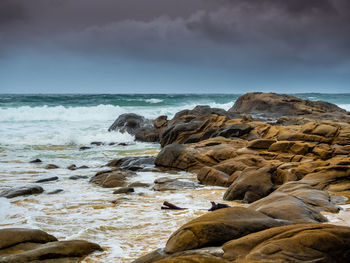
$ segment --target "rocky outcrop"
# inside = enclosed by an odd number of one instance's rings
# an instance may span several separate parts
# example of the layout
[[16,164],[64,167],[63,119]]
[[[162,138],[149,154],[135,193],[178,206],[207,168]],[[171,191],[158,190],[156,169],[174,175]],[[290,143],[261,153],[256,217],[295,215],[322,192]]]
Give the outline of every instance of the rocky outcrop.
[[186,250],[208,246],[217,246],[222,244],[227,241],[255,232],[272,227],[285,224],[254,210],[238,207],[231,207],[217,210],[206,214],[189,222],[173,233],[167,242],[165,250],[168,253],[173,253]]
[[223,247],[225,259],[235,262],[325,262],[334,263],[347,262],[350,256],[350,227],[339,226],[324,224],[298,224],[273,228],[256,233],[251,234],[235,240],[226,243]]
[[106,166],[119,168],[121,169],[135,171],[142,170],[146,168],[149,168],[154,167],[155,157],[151,156],[139,156],[135,157],[133,156],[131,157],[125,157],[110,161]]
[[293,116],[313,114],[326,113],[335,113],[333,112],[344,114],[346,113],[346,111],[331,103],[326,102],[322,101],[315,101],[305,100],[292,96],[283,94],[269,93],[253,92],[255,93],[248,93],[238,98],[233,107],[228,112],[243,114],[264,114],[269,117],[276,116],[276,117],[283,116]]
[[44,190],[41,186],[33,185],[28,185],[30,186],[17,187],[6,190],[0,193],[0,197],[12,198],[20,196],[25,196],[29,195],[38,194],[42,193]]
[[55,237],[40,230],[17,228],[10,228],[6,229],[0,229],[0,263],[14,263],[37,262],[63,262],[61,263],[79,261],[80,258],[98,250],[102,252],[102,248],[97,244],[82,240],[58,241]]

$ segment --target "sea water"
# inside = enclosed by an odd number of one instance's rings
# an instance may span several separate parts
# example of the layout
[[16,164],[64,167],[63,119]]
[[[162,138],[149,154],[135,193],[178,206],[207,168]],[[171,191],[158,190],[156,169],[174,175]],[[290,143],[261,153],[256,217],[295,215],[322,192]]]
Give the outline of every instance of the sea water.
[[[0,94],[0,191],[15,187],[32,184],[35,180],[52,176],[58,176],[60,180],[41,184],[45,192],[39,195],[14,198],[10,199],[0,198],[0,228],[11,227],[25,227],[41,229],[55,235],[59,240],[82,239],[98,243],[104,248],[105,252],[92,254],[83,260],[87,262],[130,262],[134,259],[164,245],[170,234],[187,221],[204,213],[210,206],[210,201],[221,201],[225,188],[200,186],[195,189],[159,192],[154,191],[150,188],[136,188],[135,193],[127,195],[112,195],[113,189],[103,188],[89,183],[88,179],[70,180],[69,177],[75,175],[93,176],[97,171],[106,170],[105,164],[112,159],[128,156],[156,155],[161,149],[157,143],[145,143],[135,142],[133,136],[126,133],[108,132],[108,128],[120,114],[132,112],[152,119],[162,115],[172,118],[176,112],[185,109],[191,109],[198,105],[207,105],[228,110],[241,94],[125,94],[121,95],[109,94],[92,95],[82,94],[51,95],[37,94],[20,95]],[[196,176],[190,173],[180,172],[174,174],[150,172],[139,172],[129,182],[138,181],[151,184],[155,179],[166,176],[196,182]],[[322,100],[334,103],[345,109],[350,110],[350,94],[294,94],[298,97],[313,100]],[[165,200],[190,209],[179,211],[168,211],[159,209]],[[90,168],[71,171],[66,168],[72,164],[79,166],[85,165]],[[61,168],[50,170],[44,169],[47,164],[55,164]],[[91,142],[104,142],[103,146],[90,146]],[[63,189],[60,193],[53,195],[46,194],[57,189]],[[333,221],[341,222],[343,218],[330,215]],[[44,163],[28,163],[38,157]],[[92,148],[84,151],[78,149],[82,146],[88,146]],[[124,198],[112,204],[111,201],[119,198]],[[124,142],[127,146],[117,145]]]

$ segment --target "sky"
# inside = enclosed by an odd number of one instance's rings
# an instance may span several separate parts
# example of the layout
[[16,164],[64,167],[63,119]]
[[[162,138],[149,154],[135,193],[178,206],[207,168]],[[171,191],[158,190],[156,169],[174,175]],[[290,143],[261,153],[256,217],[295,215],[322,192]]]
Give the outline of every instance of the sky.
[[0,0],[0,93],[242,93],[250,91],[270,91],[287,93],[310,92],[339,93],[350,92],[350,0],[119,0]]

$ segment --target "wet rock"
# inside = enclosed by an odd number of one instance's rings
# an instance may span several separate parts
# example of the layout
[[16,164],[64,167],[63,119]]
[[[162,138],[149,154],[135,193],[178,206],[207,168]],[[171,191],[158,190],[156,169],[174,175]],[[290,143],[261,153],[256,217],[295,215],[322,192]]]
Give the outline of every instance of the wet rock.
[[146,183],[139,182],[136,182],[129,184],[128,187],[135,187],[133,188],[140,187],[150,187],[150,184]]
[[[116,145],[121,146],[127,146],[130,144],[124,143],[119,143]],[[116,143],[111,143],[108,145],[113,145]]]
[[154,124],[153,122],[155,128],[157,129],[161,129],[167,126],[168,122],[167,116],[166,115],[162,115],[158,117],[154,120]]
[[140,156],[135,157],[126,157],[113,160],[106,165],[106,166],[113,167],[118,167],[122,169],[134,171],[143,170],[141,169],[149,168],[154,166],[155,158],[156,157],[150,156]]
[[86,179],[90,177],[87,176],[79,175],[73,175],[75,176],[70,176],[69,179],[72,180]]
[[126,201],[129,201],[131,199],[123,197],[121,198],[119,198],[111,201],[111,203],[116,204],[122,203]]
[[223,199],[226,200],[242,200],[249,203],[253,202],[262,198],[266,196],[272,192],[274,185],[271,180],[272,174],[276,169],[275,167],[264,167],[259,169],[253,168],[248,169],[243,171],[237,179],[233,182],[225,193]]
[[40,159],[37,159],[30,161],[30,163],[40,163],[43,161]]
[[62,258],[66,258],[69,260],[74,257],[77,261],[81,257],[85,256],[95,251],[102,251],[102,248],[97,244],[86,241],[80,240],[72,240],[70,241],[57,241],[49,242],[45,244],[21,244],[16,246],[6,254],[0,255],[0,262],[3,263],[37,262],[48,260],[54,260],[52,259],[62,260]]
[[44,178],[43,178],[36,181],[34,182],[37,183],[41,183],[46,182],[55,181],[59,179],[57,176],[52,177]]
[[171,178],[166,177],[162,177],[162,178],[157,179],[154,181],[155,185],[153,188],[153,190],[158,191],[177,190],[183,189],[194,188],[196,187],[195,183],[186,181],[183,181]]
[[111,126],[109,127],[108,131],[111,131],[118,130],[123,133],[126,132],[133,135],[135,133],[136,129],[143,127],[148,121],[143,117],[139,115],[132,113],[127,113],[119,116]]
[[110,170],[106,171],[103,171],[96,173],[96,175],[90,179],[90,182],[98,185],[102,187],[109,188],[118,187],[122,187],[126,186],[126,180],[127,178],[135,175],[135,174],[129,171],[115,170]]
[[166,245],[165,252],[169,253],[173,253],[191,249],[204,247],[210,245],[218,246],[230,240],[241,237],[248,234],[269,228],[283,225],[283,223],[254,210],[240,207],[231,207],[229,208],[221,209],[208,213],[193,220],[184,225],[174,233],[170,237]]
[[188,256],[182,256],[171,258],[160,260],[156,262],[158,263],[229,263],[229,261],[223,259],[218,257],[210,256],[190,255]]
[[347,262],[350,254],[350,227],[322,224],[298,224],[296,225],[285,226],[268,229],[257,233],[251,234],[238,239],[233,240],[224,244],[223,248],[224,252],[224,258],[233,262],[268,262],[327,262],[331,263],[342,262]]
[[68,165],[67,169],[72,170],[76,170],[77,168],[78,167],[74,164],[73,164],[69,166]]
[[57,194],[64,191],[63,189],[57,189],[55,190],[54,190],[50,192],[46,193],[50,195]]
[[56,169],[60,167],[54,164],[49,164],[45,166],[45,169]]
[[87,146],[83,146],[78,149],[81,151],[88,150],[92,148]]
[[39,194],[43,192],[44,191],[42,187],[34,185],[33,186],[29,186],[19,187],[12,188],[8,190],[6,190],[0,193],[0,197],[13,198],[15,197],[28,195]]
[[58,241],[57,240],[54,236],[50,235],[43,231],[35,229],[17,228],[7,228],[3,229],[0,229],[0,249],[8,248],[8,247],[19,244],[20,243],[28,242],[37,243],[45,243],[54,241]]
[[113,194],[124,194],[131,193],[135,191],[134,188],[130,187],[122,187],[118,189],[113,192]]
[[93,142],[91,142],[90,145],[100,146],[105,144],[103,142],[95,141]]

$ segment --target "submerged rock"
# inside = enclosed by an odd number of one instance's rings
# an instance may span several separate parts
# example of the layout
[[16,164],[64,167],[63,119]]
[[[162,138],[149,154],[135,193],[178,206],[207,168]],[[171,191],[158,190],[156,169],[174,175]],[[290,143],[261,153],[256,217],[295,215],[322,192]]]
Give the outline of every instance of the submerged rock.
[[153,188],[153,190],[158,191],[177,190],[188,188],[194,188],[196,187],[195,183],[187,181],[183,181],[171,178],[166,177],[162,177],[162,178],[157,179],[154,181],[155,185]]
[[90,177],[87,176],[79,175],[73,175],[75,176],[70,176],[69,179],[72,180],[86,179]]
[[28,195],[39,194],[43,192],[45,190],[40,186],[32,185],[34,186],[29,186],[17,187],[6,190],[0,193],[0,197],[13,198],[15,197]]
[[46,193],[49,195],[57,194],[64,191],[63,189],[58,189],[54,190],[50,192]]
[[43,178],[35,181],[35,183],[41,183],[46,182],[55,181],[59,179],[57,176],[55,176],[53,177]]
[[106,171],[97,172],[95,176],[93,176],[90,180],[90,182],[106,188],[121,187],[126,186],[126,179],[131,176],[135,175],[133,172],[120,170],[110,170]]
[[45,169],[56,169],[60,167],[54,164],[49,164],[45,166]]
[[134,188],[130,187],[122,187],[118,189],[113,192],[113,194],[122,194],[131,193],[135,191]]
[[40,163],[43,161],[40,159],[37,159],[30,161],[30,163]]

